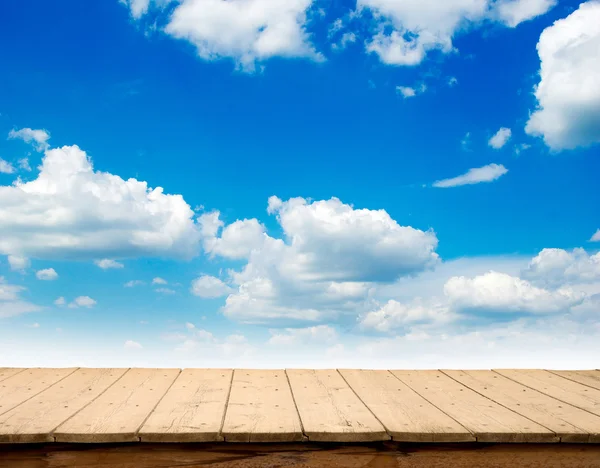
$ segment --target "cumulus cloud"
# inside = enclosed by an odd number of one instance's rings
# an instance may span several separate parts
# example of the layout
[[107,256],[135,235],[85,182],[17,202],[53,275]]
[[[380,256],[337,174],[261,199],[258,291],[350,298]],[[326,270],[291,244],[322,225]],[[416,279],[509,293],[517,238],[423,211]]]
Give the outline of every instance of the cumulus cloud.
[[22,272],[30,266],[30,260],[25,257],[12,255],[8,255],[8,260],[11,270],[16,271],[20,271]]
[[511,128],[502,127],[489,139],[488,144],[491,147],[495,149],[499,149],[503,147],[507,143],[511,136]]
[[233,289],[230,287],[220,279],[216,277],[208,275],[202,275],[192,281],[190,290],[192,294],[204,298],[213,298],[225,296],[233,292]]
[[573,249],[571,252],[561,249],[553,248],[545,248],[537,256],[532,259],[528,266],[522,273],[523,277],[537,284],[548,286],[559,286],[567,284],[588,283],[600,281],[600,252],[593,255],[588,254],[584,249],[580,248]]
[[484,182],[493,182],[509,171],[502,164],[490,164],[482,167],[469,169],[465,174],[452,178],[440,180],[433,183],[433,187],[442,188],[447,188],[481,183]]
[[447,304],[437,302],[427,303],[419,299],[417,299],[408,304],[401,303],[395,300],[390,300],[378,309],[359,316],[358,320],[360,328],[382,332],[388,332],[406,327],[422,324],[435,324],[439,325],[448,323],[456,319],[457,315],[451,312]]
[[212,256],[218,255],[226,258],[235,259],[241,259],[248,258],[253,249],[257,249],[263,244],[265,236],[265,227],[255,219],[250,219],[238,220],[228,225],[224,228],[218,237],[218,233],[225,224],[219,219],[220,213],[216,211],[201,215],[198,219],[202,232],[204,236],[203,243],[204,250]]
[[66,304],[65,298],[61,296],[62,297],[58,297],[54,302],[54,304],[58,306],[62,306]]
[[315,49],[306,30],[307,22],[307,12],[313,0],[290,0],[283,2],[274,2],[270,0],[239,0],[235,1],[215,0],[181,0],[174,10],[165,29],[166,33],[176,38],[187,40],[196,47],[198,55],[204,60],[214,60],[224,58],[234,59],[239,68],[248,71],[255,71],[256,64],[272,57],[302,57],[314,60],[322,60],[322,56]]
[[141,349],[143,348],[141,344],[138,342],[131,340],[127,340],[124,344],[124,348],[127,349]]
[[9,174],[15,173],[15,169],[13,165],[7,161],[3,160],[5,159],[0,158],[0,173]]
[[271,336],[266,344],[277,346],[286,346],[302,344],[318,345],[328,345],[337,340],[338,336],[336,329],[328,325],[320,325],[316,326],[301,328],[288,328],[281,330],[270,330]]
[[401,95],[402,95],[404,99],[412,97],[414,97],[418,94],[425,92],[427,88],[425,84],[421,84],[421,85],[415,88],[415,87],[400,86],[396,86],[396,92]]
[[148,256],[188,258],[196,254],[199,247],[200,233],[193,219],[194,213],[181,196],[164,194],[162,188],[149,189],[146,183],[132,178],[125,180],[110,173],[95,171],[87,154],[75,145],[46,150],[37,178],[29,182],[18,181],[12,186],[0,186],[0,198],[4,201],[0,206],[0,253],[26,257],[89,259],[99,258]]
[[154,279],[153,277],[152,284],[154,285],[158,284],[162,285],[166,285],[167,283],[168,282],[164,279],[160,277],[155,277]]
[[525,130],[528,134],[542,137],[547,145],[554,150],[572,149],[579,146],[586,146],[600,142],[600,62],[598,58],[598,51],[600,47],[600,1],[589,1],[581,4],[578,9],[565,18],[557,21],[542,32],[537,45],[537,49],[541,64],[539,73],[540,79],[534,90],[538,105],[528,120]]
[[36,275],[37,279],[42,280],[55,280],[59,277],[58,276],[57,272],[52,268],[48,268],[48,269],[37,270]]
[[358,0],[357,5],[359,13],[370,12],[375,24],[375,32],[366,44],[367,51],[377,54],[380,60],[385,64],[412,66],[420,64],[429,52],[435,50],[448,53],[454,50],[452,39],[461,31],[481,25],[485,19],[498,21],[512,28],[522,22],[543,14],[553,6],[554,1],[544,0],[450,0],[442,2],[435,0]]
[[100,268],[105,270],[108,269],[119,269],[124,268],[124,265],[121,263],[112,259],[102,259],[100,260],[95,260],[94,263]]
[[29,162],[28,158],[24,157],[25,158],[21,158],[18,160],[18,164],[19,168],[28,172],[32,170],[30,165]]
[[509,27],[515,27],[521,23],[530,20],[546,13],[557,4],[557,0],[497,0],[492,5],[492,16]]
[[40,306],[22,300],[19,296],[20,293],[26,289],[24,287],[10,284],[6,281],[4,277],[0,276],[0,319],[15,316],[26,313],[35,312],[41,310]]
[[600,242],[600,229],[598,229],[592,236],[590,239],[591,242]]
[[491,271],[485,274],[473,278],[461,277],[454,277],[448,280],[444,287],[444,292],[454,308],[461,310],[487,310],[495,312],[514,312],[538,314],[547,314],[567,311],[572,307],[583,302],[585,295],[574,291],[568,287],[554,291],[536,287],[527,281],[504,273]]
[[[268,321],[279,318],[304,321],[314,321],[355,310],[369,300],[369,292],[373,283],[392,281],[402,276],[414,274],[435,266],[440,261],[436,253],[437,237],[433,231],[424,231],[400,225],[383,210],[356,209],[335,198],[312,202],[299,197],[284,201],[272,196],[268,203],[268,213],[275,215],[284,235],[282,239],[271,237],[261,230],[246,230],[252,249],[246,249],[248,261],[243,270],[230,272],[230,283],[236,290],[228,295],[223,311],[229,317],[248,322]],[[203,232],[218,232],[206,226],[218,226],[218,218],[212,217],[204,226]],[[226,258],[230,249],[220,249]],[[240,239],[241,246],[246,244]],[[216,238],[214,245],[219,245]]]
[[20,139],[27,143],[32,144],[37,151],[41,152],[47,150],[49,147],[48,141],[51,135],[45,130],[39,129],[24,128],[19,130],[11,130],[8,135],[8,139]]
[[69,304],[70,309],[71,308],[75,308],[82,307],[90,308],[96,305],[97,303],[95,300],[88,296],[80,296],[76,298]]

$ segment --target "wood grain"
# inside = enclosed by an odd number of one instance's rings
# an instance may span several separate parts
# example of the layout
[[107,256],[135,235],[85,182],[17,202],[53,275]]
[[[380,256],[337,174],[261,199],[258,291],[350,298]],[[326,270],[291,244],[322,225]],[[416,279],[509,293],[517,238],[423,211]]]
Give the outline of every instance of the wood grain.
[[232,378],[233,370],[211,369],[184,369],[139,431],[140,440],[148,442],[208,442],[219,441],[223,439],[220,433]]
[[180,373],[180,369],[129,369],[118,381],[86,407],[62,424],[55,430],[54,434],[56,442],[86,442],[90,443],[139,441],[137,434],[138,430]]
[[339,373],[335,370],[295,370],[286,370],[306,437],[311,441],[334,442],[380,441],[391,439],[383,426],[360,400]]
[[559,442],[559,438],[555,433],[540,425],[478,394],[439,371],[390,371],[398,378],[438,408],[456,420],[475,435],[478,441],[485,442]]
[[0,416],[0,443],[29,443],[54,441],[52,431],[61,424],[92,401],[113,384],[125,373],[126,369],[79,369],[54,385],[50,387],[18,406]]
[[78,368],[32,368],[15,374],[3,380],[0,384],[0,415],[5,413],[51,386],[75,371]]
[[11,376],[23,371],[27,369],[25,368],[0,368],[0,382]]
[[228,404],[222,432],[225,441],[236,442],[290,442],[303,440],[303,436],[300,421],[284,370],[235,370]]
[[550,372],[562,377],[572,380],[581,384],[589,386],[600,390],[600,371],[596,370],[592,370],[572,371],[573,370],[562,371],[551,371]]
[[388,371],[343,369],[339,371],[353,390],[382,423],[395,441],[408,442],[460,442],[475,441],[475,436],[449,416],[434,406]]
[[475,370],[460,371],[456,370],[442,371],[460,383],[511,410],[522,415],[551,430],[560,436],[562,442],[572,442],[576,443],[597,441],[597,435],[600,431],[600,417],[555,399],[491,371]]

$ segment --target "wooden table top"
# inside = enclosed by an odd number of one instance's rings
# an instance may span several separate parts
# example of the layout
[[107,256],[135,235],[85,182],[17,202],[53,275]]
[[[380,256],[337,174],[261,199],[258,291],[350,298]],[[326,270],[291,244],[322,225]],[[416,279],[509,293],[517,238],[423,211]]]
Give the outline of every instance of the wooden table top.
[[0,443],[74,442],[84,443],[139,442],[369,442],[390,440],[400,442],[442,442],[600,443],[600,370],[568,371],[529,369],[468,370],[300,370],[101,368],[0,368]]

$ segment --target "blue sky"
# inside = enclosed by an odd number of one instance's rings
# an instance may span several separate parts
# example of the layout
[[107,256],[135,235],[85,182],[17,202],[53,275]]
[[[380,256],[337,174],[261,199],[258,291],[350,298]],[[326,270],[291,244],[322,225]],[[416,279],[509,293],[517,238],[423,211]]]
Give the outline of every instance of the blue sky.
[[361,0],[353,2],[238,0],[111,0],[96,2],[27,0],[0,5],[0,134],[0,247],[0,364],[23,365],[321,367],[488,367],[493,366],[598,367],[589,349],[598,349],[600,301],[600,192],[598,186],[600,129],[599,2],[540,0]]

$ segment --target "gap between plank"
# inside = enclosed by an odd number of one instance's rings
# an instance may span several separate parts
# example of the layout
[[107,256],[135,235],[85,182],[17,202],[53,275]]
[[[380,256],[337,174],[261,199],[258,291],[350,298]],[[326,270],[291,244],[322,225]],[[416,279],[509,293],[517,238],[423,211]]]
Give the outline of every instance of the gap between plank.
[[[142,422],[135,432],[137,436],[139,442],[141,442],[141,437],[138,435],[140,430],[153,412],[157,407],[168,392],[182,373],[182,369],[180,367],[179,372],[179,373],[169,386],[165,392],[157,402]],[[162,369],[163,372],[166,369]]]
[[305,432],[302,420],[295,398],[292,386],[287,371],[287,369],[284,369],[284,373],[286,377],[294,405],[299,419],[301,432],[303,437],[303,441],[309,441],[309,437],[308,436]]
[[461,427],[471,434],[472,434],[476,442],[478,442],[478,438],[476,434],[455,418],[448,414],[436,405],[431,402],[408,384],[401,379],[390,370],[387,370],[392,376],[401,382],[430,404],[444,414],[457,423]]
[[[387,434],[390,438],[390,440],[393,440],[393,436],[391,434],[389,430],[383,423],[360,397],[357,393],[348,382],[338,368],[336,370],[346,384],[348,386],[358,399],[368,410],[373,416],[381,425],[383,427]],[[362,369],[359,369],[359,372],[362,372]]]
[[[13,409],[14,409],[23,404],[45,391],[57,384],[71,375],[81,368],[78,367],[76,369],[69,374],[65,375],[65,376],[54,383],[43,389],[38,392],[25,400],[14,406],[6,410],[1,412],[0,415],[2,415]],[[35,369],[45,369],[43,368],[32,368]],[[13,375],[20,375],[20,371],[19,373]],[[27,370],[31,370],[31,368],[27,368],[29,369],[24,369]]]
[[[483,394],[461,382],[454,378],[450,375],[443,371],[442,369],[437,370],[459,384],[470,390],[491,401],[497,404],[522,417],[523,417],[540,426],[543,427],[555,435],[560,441],[561,437],[555,432],[541,423],[534,420],[506,406]],[[589,435],[589,432],[570,423],[572,426],[576,427]]]
[[235,370],[236,369],[231,369],[231,374],[230,383],[225,403],[224,411],[223,412],[221,424],[219,430],[219,437],[223,440],[221,441],[225,441],[225,438],[222,432],[224,427],[224,424],[228,408],[234,378]]
[[104,390],[101,392],[93,399],[78,410],[51,430],[49,433],[54,439],[55,443],[57,438],[53,435],[57,428],[75,416],[84,409],[91,404],[98,398],[107,391],[127,374],[132,368],[127,368],[127,370],[117,379]]
[[[26,370],[28,370],[31,368],[22,368],[21,370],[14,374],[7,376],[0,380],[0,382],[1,382],[14,376],[18,375]],[[8,368],[6,369],[10,369],[12,368]]]
[[578,381],[566,376],[559,374],[558,374],[554,371],[546,369],[544,369],[548,372],[558,377],[560,377],[569,380],[578,384],[586,386],[586,387],[598,390],[598,388]]
[[600,416],[599,414],[595,413],[592,412],[584,408],[578,406],[572,403],[567,402],[556,397],[548,394],[539,389],[537,389],[519,381],[507,376],[505,376],[499,372],[497,372],[497,371],[493,369],[491,370],[501,376],[505,377],[509,379],[526,387],[539,392],[549,397],[568,405],[570,405],[577,408],[587,412],[595,416]]

